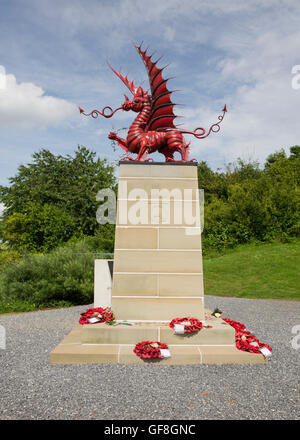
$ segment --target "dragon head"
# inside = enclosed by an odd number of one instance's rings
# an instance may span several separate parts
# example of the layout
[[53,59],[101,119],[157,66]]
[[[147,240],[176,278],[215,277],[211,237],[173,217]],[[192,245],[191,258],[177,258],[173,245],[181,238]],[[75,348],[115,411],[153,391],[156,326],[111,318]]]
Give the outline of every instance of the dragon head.
[[123,110],[127,111],[131,110],[138,113],[142,110],[145,104],[149,104],[150,102],[150,98],[147,92],[142,89],[142,87],[137,87],[137,88],[131,101],[125,94],[125,100],[122,106]]
[[143,108],[146,103],[150,103],[151,99],[147,91],[146,91],[140,86],[136,86],[133,81],[129,81],[126,74],[125,76],[111,67],[108,62],[108,65],[112,71],[116,74],[127,87],[133,95],[133,98],[130,100],[125,94],[125,100],[122,105],[122,109],[126,111],[132,110],[135,112],[140,112]]

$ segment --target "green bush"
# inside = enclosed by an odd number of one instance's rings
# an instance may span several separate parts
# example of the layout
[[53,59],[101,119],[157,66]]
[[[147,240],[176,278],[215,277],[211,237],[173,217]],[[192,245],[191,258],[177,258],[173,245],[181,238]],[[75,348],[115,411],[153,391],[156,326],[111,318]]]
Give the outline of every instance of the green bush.
[[203,250],[205,254],[212,249],[220,250],[240,244],[259,241],[263,242],[280,241],[287,242],[300,235],[300,146],[290,147],[290,154],[288,158],[283,150],[268,156],[264,169],[260,169],[257,162],[246,163],[239,159],[235,165],[229,164],[225,173],[211,171],[204,161],[198,165],[199,187],[204,189],[205,199],[205,212],[203,236]]
[[17,251],[5,249],[6,250],[0,250],[0,268],[12,262],[14,262],[20,260],[21,256],[19,252]]
[[4,304],[23,302],[27,304],[34,304],[37,308],[43,306],[52,305],[63,302],[67,304],[87,304],[93,301],[94,267],[94,259],[108,257],[105,255],[110,249],[99,250],[98,243],[101,242],[101,236],[93,238],[91,237],[85,238],[78,242],[73,241],[44,255],[37,255],[29,254],[25,256],[19,261],[13,262],[3,267],[0,273],[0,308]]

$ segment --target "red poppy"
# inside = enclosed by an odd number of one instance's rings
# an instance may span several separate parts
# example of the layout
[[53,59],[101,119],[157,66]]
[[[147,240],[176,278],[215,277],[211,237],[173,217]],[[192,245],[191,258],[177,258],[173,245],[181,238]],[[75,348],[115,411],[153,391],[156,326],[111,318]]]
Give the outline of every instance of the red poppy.
[[[256,336],[247,331],[245,325],[236,321],[228,319],[223,318],[223,320],[233,327],[235,330],[235,336],[236,346],[238,349],[252,353],[256,353],[261,354],[260,348],[266,347],[271,353],[272,351],[270,346],[266,344],[260,342]],[[254,341],[257,345],[251,345]]]
[[186,317],[182,318],[176,318],[171,321],[169,325],[172,329],[174,328],[175,324],[183,325],[182,323],[186,322],[190,323],[185,325],[184,326],[184,333],[186,333],[197,332],[203,328],[203,325],[198,319],[190,317]]
[[158,341],[144,341],[137,344],[136,345],[133,351],[136,354],[142,358],[148,359],[151,358],[162,358],[161,352],[160,349],[168,349],[167,345],[162,343]]
[[113,312],[108,308],[105,308],[100,307],[96,308],[90,308],[86,310],[86,312],[81,313],[81,316],[79,320],[79,324],[83,325],[86,324],[91,324],[88,320],[89,318],[98,317],[99,321],[97,321],[97,323],[108,322],[108,323],[112,323],[115,319]]

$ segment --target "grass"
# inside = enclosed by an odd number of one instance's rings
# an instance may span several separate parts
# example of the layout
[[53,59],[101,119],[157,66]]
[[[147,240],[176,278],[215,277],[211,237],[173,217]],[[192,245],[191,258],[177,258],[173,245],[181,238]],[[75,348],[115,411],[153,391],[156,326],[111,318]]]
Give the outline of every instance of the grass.
[[227,251],[222,255],[213,255],[204,257],[203,264],[205,294],[228,297],[271,299],[300,300],[300,241],[295,241],[290,243],[279,243],[257,244],[242,245]]

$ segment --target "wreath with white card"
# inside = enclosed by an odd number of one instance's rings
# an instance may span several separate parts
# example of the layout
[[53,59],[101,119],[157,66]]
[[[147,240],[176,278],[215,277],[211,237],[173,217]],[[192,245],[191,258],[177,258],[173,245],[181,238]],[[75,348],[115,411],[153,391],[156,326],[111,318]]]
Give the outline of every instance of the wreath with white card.
[[170,328],[174,329],[175,334],[185,334],[190,333],[197,332],[203,328],[203,324],[196,318],[190,317],[186,317],[182,318],[176,318],[172,320],[169,324]]
[[110,325],[114,324],[115,318],[113,313],[110,308],[106,307],[105,308],[99,307],[95,308],[90,308],[86,310],[86,312],[81,313],[80,319],[79,320],[79,324],[83,325],[86,324],[93,324],[105,322]]
[[145,341],[138,343],[133,350],[136,355],[144,359],[149,359],[154,358],[159,359],[171,357],[171,355],[167,345],[158,341]]

